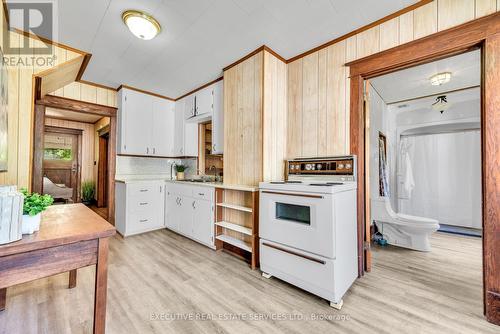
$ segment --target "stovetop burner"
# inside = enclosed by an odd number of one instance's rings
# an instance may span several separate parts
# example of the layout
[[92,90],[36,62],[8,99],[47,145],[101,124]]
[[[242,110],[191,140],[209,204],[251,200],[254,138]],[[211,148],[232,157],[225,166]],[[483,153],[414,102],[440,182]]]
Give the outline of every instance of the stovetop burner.
[[319,186],[330,187],[334,185],[335,184],[325,183],[310,183],[309,186]]
[[270,184],[300,184],[303,182],[301,181],[271,181]]

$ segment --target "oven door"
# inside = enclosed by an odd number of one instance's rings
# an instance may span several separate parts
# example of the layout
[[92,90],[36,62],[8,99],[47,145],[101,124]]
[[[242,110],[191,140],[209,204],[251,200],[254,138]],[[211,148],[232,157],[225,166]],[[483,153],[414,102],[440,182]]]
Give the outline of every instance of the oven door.
[[259,236],[262,238],[330,258],[335,258],[335,253],[334,236],[335,230],[333,200],[333,195],[329,194],[318,194],[287,192],[268,190],[260,190]]

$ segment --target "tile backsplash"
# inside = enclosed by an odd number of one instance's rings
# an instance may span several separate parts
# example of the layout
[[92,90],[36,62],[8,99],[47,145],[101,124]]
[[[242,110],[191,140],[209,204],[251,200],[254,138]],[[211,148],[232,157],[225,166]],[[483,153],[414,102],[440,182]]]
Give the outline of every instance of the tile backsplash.
[[172,163],[179,164],[183,164],[187,165],[186,176],[189,177],[197,174],[197,158],[187,159],[171,159],[163,158],[141,157],[117,156],[116,163],[116,176],[127,175],[153,175],[164,174],[170,176],[170,171]]

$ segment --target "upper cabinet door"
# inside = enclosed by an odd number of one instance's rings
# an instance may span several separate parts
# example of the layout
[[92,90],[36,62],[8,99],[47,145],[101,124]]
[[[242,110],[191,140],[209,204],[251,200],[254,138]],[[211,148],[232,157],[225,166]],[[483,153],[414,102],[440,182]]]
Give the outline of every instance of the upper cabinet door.
[[196,103],[195,108],[196,116],[211,113],[213,109],[213,85],[210,86],[201,90],[196,93]]
[[224,121],[223,98],[223,80],[219,80],[214,86],[213,91],[213,105],[212,128],[212,150],[213,154],[222,154],[224,150]]
[[185,120],[191,118],[195,116],[195,95],[193,94],[181,99],[185,102],[183,103],[184,109]]
[[150,128],[152,123],[152,101],[149,96],[132,90],[122,89],[123,98],[121,108],[119,112],[122,118],[121,125],[121,141],[122,153],[129,154],[144,155],[148,155],[152,154],[152,149],[151,145],[152,137]]
[[184,134],[185,116],[185,112],[186,106],[185,108],[186,99],[184,98],[175,102],[175,114],[174,137],[174,156],[184,156]]
[[153,137],[151,147],[152,145],[152,155],[169,157],[174,156],[174,129],[175,117],[174,102],[161,98],[153,97],[152,108],[152,133]]

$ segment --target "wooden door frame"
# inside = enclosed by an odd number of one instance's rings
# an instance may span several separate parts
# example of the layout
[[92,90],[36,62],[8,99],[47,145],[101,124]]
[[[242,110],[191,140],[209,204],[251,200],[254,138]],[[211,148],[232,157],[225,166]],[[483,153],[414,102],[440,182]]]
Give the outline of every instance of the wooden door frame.
[[[40,146],[43,147],[45,120],[45,108],[49,107],[68,110],[80,113],[98,115],[110,118],[109,130],[108,153],[108,179],[107,183],[108,187],[107,191],[108,203],[108,221],[114,225],[115,213],[115,187],[116,147],[117,108],[81,101],[50,95],[40,96],[40,93],[35,93],[35,99],[33,134],[33,146],[34,150],[33,154],[32,171],[32,191],[36,192],[40,192],[42,187],[42,172],[43,154],[39,154],[44,150],[40,150]],[[40,91],[39,86],[42,82],[36,78],[35,83],[35,92]]]
[[[97,176],[96,186],[97,194],[97,207],[104,207],[104,204],[108,204],[107,192],[103,195],[101,189],[103,185],[101,183],[102,173],[102,169],[108,165],[103,165],[102,160],[101,143],[104,139],[109,144],[109,126],[105,126],[104,128],[98,131],[98,143],[99,153],[98,151]],[[106,164],[109,157],[107,155],[108,151],[106,148]],[[106,168],[106,174],[107,172],[107,166]]]
[[[77,156],[78,165],[77,168],[77,174],[76,201],[74,202],[80,202],[81,180],[81,176],[82,154],[82,138],[83,130],[79,129],[66,128],[62,127],[52,126],[45,125],[44,132],[45,136],[45,132],[65,134],[74,135],[78,137],[77,142],[78,147]],[[41,191],[43,192],[43,181]],[[38,154],[35,151],[34,154]],[[43,157],[41,162],[43,163]],[[42,168],[43,170],[43,164]],[[43,174],[42,177],[43,179]]]
[[363,84],[365,79],[466,52],[475,48],[481,48],[482,56],[481,117],[482,189],[483,209],[483,268],[484,312],[488,321],[500,325],[500,253],[500,181],[500,93],[500,13],[496,13],[385,51],[345,64],[350,67],[350,142],[352,154],[356,154],[358,158],[358,267],[360,277],[364,274],[365,266],[370,259],[365,257],[364,245],[365,167],[364,142],[365,120],[363,109]]

